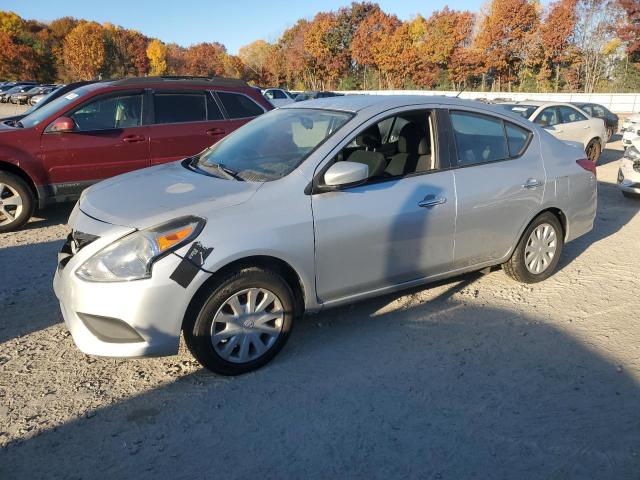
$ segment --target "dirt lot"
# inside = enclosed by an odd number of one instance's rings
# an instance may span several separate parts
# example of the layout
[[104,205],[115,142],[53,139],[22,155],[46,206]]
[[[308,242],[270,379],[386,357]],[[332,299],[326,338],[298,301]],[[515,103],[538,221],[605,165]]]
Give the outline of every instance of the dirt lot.
[[640,471],[640,312],[638,269],[640,265],[640,202],[623,198],[614,185],[621,145],[611,143],[599,168],[599,211],[594,231],[565,247],[558,273],[544,283],[526,287],[508,279],[502,271],[465,277],[304,318],[296,326],[289,343],[275,361],[260,371],[237,378],[223,378],[202,370],[184,349],[179,356],[161,359],[123,360],[89,358],[78,351],[63,326],[51,285],[57,252],[69,228],[64,225],[71,206],[46,209],[23,230],[0,237],[0,478],[248,478],[449,478],[637,478]]

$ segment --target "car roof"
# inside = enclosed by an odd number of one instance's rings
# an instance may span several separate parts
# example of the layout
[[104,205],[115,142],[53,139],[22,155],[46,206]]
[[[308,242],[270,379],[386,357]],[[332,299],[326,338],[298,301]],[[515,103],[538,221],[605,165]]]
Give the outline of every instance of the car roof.
[[456,107],[468,107],[491,111],[502,115],[509,112],[504,109],[472,100],[461,99],[456,97],[432,95],[381,95],[350,94],[342,96],[328,97],[292,103],[280,108],[315,108],[342,111],[354,113],[367,109],[369,113],[374,114],[395,108],[414,105],[434,105],[438,104]]

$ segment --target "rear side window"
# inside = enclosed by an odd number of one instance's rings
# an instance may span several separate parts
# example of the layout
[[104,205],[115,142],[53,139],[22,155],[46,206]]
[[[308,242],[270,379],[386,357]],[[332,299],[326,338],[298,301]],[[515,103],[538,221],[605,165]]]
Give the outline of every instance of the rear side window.
[[254,117],[262,114],[264,111],[260,106],[248,97],[242,94],[238,94],[229,92],[224,92],[218,91],[218,95],[226,111],[230,118],[234,119]]
[[272,90],[268,92],[272,93],[271,94],[271,98],[276,99],[285,99],[287,98],[285,94],[280,90]]
[[481,114],[457,111],[450,114],[457,150],[459,166],[465,166],[510,158],[502,120]]
[[521,155],[527,147],[531,134],[531,133],[523,128],[507,122],[505,122],[505,129],[507,137],[509,152],[511,157],[515,157]]
[[166,94],[156,93],[154,98],[155,123],[160,124],[194,122],[207,120],[207,113],[206,98],[204,94]]

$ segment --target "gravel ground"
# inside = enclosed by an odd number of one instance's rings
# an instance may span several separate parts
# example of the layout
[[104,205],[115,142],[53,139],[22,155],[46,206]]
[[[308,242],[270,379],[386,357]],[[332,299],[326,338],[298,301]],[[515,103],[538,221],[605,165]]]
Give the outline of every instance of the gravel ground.
[[224,378],[202,370],[183,347],[177,356],[158,359],[122,360],[92,358],[79,353],[64,327],[51,286],[57,253],[69,228],[65,226],[70,204],[47,209],[20,231],[0,236],[0,478],[248,478],[449,478],[638,478],[640,467],[640,327],[637,268],[640,263],[640,202],[623,198],[615,186],[620,143],[609,144],[599,170],[599,210],[594,231],[565,247],[558,272],[545,282],[530,287],[513,282],[500,269],[484,276],[476,274],[307,317],[298,322],[286,348],[267,368],[241,377]]

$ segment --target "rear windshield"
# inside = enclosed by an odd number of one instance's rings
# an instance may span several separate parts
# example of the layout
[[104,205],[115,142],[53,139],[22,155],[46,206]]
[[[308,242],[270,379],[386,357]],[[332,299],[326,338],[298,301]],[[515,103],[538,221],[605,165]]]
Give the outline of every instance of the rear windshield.
[[41,123],[41,122],[57,112],[64,109],[68,105],[75,101],[80,97],[86,96],[90,92],[95,89],[88,85],[86,86],[80,87],[66,94],[35,110],[26,116],[21,120],[21,124],[26,128],[31,128]]
[[501,104],[502,107],[514,113],[518,114],[524,118],[529,120],[530,116],[535,112],[535,110],[539,107],[531,105],[513,104]]

